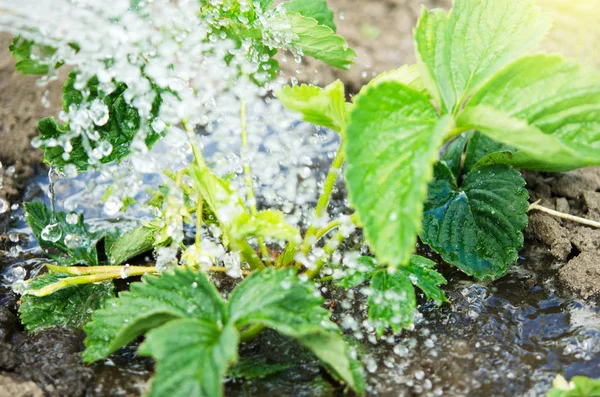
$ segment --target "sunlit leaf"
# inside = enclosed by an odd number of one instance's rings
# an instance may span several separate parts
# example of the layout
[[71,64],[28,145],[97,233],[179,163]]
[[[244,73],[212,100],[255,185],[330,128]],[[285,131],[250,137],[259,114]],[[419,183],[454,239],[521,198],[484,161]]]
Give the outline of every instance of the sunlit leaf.
[[287,86],[277,93],[277,98],[285,105],[287,109],[301,113],[304,121],[331,129],[344,134],[346,124],[347,108],[344,85],[338,80],[324,88],[311,85]]
[[320,25],[316,19],[305,17],[298,13],[289,11],[286,15],[290,22],[291,26],[291,31],[298,37],[292,41],[292,45],[307,55],[333,66],[342,69],[348,69],[354,63],[351,61],[357,54],[351,49],[343,38],[336,35],[334,31],[328,26]]
[[346,175],[349,199],[358,214],[366,238],[380,262],[394,266],[407,263],[415,248],[416,236],[421,227],[422,206],[427,194],[427,184],[432,176],[432,167],[445,136],[452,126],[452,118],[444,117],[438,121],[438,116],[427,95],[396,82],[388,81],[371,87],[359,96],[350,115],[347,131],[347,162]]
[[285,8],[289,12],[295,12],[305,17],[313,18],[318,21],[319,25],[323,25],[329,27],[334,33],[336,30],[336,26],[334,22],[334,13],[329,9],[325,0],[312,0],[308,1],[304,0],[291,0],[283,3]]
[[455,0],[451,13],[438,9],[430,11],[424,9],[415,31],[416,50],[425,84],[440,106],[448,112],[457,112],[467,97],[473,93],[496,72],[511,61],[535,48],[540,42],[549,28],[549,19],[543,16],[533,0]]
[[546,171],[560,171],[600,164],[600,77],[595,71],[583,69],[574,62],[563,60],[560,56],[540,54],[519,59],[498,73],[468,101],[466,109],[457,120],[457,125],[465,129],[476,129],[496,140],[520,150],[514,154],[504,154],[504,161],[518,167]]

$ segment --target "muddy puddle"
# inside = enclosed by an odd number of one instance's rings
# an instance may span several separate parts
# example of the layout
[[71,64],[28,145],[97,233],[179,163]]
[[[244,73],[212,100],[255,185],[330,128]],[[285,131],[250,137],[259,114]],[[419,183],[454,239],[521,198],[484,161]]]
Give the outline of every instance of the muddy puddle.
[[[559,278],[559,270],[568,260],[558,260],[545,244],[529,239],[521,253],[521,257],[506,276],[494,282],[477,283],[449,267],[427,252],[422,252],[438,262],[438,268],[448,280],[445,290],[450,302],[439,308],[420,297],[419,313],[414,329],[395,337],[388,335],[377,341],[373,331],[363,325],[366,318],[366,298],[359,287],[349,292],[333,289],[326,283],[321,286],[334,319],[357,346],[367,373],[369,396],[544,396],[556,375],[600,377],[600,309],[594,302],[579,299],[565,288]],[[25,269],[28,278],[41,270],[45,260],[23,220],[22,208],[11,212],[11,228],[6,235],[8,243],[0,261],[2,267],[0,291],[0,336],[5,340],[0,345],[0,373],[33,382],[49,395],[80,396],[135,396],[144,394],[153,369],[152,360],[135,357],[135,346],[123,349],[106,361],[86,368],[79,360],[84,335],[80,332],[62,329],[48,330],[34,336],[25,334],[15,315],[18,297],[11,292],[10,284]],[[256,340],[242,347],[243,362],[265,367],[267,375],[248,380],[229,378],[226,388],[228,396],[330,396],[344,393],[311,356],[300,347],[273,332],[266,331]],[[47,179],[40,168],[40,175],[31,181],[25,191],[26,198],[47,201]],[[64,204],[65,198],[86,186],[85,179],[57,183],[59,210]],[[104,222],[97,204],[88,207],[82,199],[77,206],[96,224]],[[220,279],[216,282],[226,291],[231,288],[231,279]]]

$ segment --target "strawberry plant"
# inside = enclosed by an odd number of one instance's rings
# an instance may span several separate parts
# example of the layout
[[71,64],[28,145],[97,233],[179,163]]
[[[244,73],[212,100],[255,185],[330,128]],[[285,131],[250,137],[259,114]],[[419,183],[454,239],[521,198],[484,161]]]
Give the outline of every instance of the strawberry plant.
[[[446,262],[479,279],[496,279],[516,260],[527,222],[528,196],[519,169],[559,171],[600,164],[600,81],[595,73],[557,55],[529,54],[544,36],[549,24],[531,0],[456,0],[452,12],[425,9],[414,31],[418,63],[377,76],[348,103],[343,83],[337,81],[324,88],[308,85],[289,85],[279,90],[277,50],[290,50],[295,61],[306,54],[338,68],[349,68],[354,53],[336,33],[332,13],[323,1],[292,0],[275,7],[270,0],[253,2],[228,0],[166,7],[158,14],[151,3],[138,1],[114,10],[98,5],[89,21],[108,36],[122,41],[83,42],[66,27],[57,37],[43,38],[30,26],[10,46],[20,72],[52,75],[65,63],[75,67],[64,86],[62,122],[50,118],[39,121],[40,136],[34,143],[45,150],[45,162],[66,175],[103,168],[126,182],[104,189],[104,212],[115,216],[138,204],[127,173],[148,166],[144,157],[157,141],[178,140],[169,150],[184,152],[173,164],[161,168],[162,182],[144,203],[154,217],[131,226],[90,227],[79,214],[56,211],[36,202],[26,204],[27,220],[41,246],[56,263],[47,266],[48,273],[14,285],[22,295],[21,321],[32,332],[57,324],[86,329],[85,362],[103,359],[140,336],[146,336],[138,352],[155,358],[157,365],[151,395],[223,395],[222,380],[238,360],[238,345],[269,328],[298,341],[314,353],[333,376],[361,395],[365,389],[359,362],[339,334],[310,279],[350,289],[368,282],[369,324],[380,337],[389,327],[395,334],[412,324],[416,307],[415,286],[440,306],[447,299],[440,288],[446,281],[430,260],[414,254],[418,236]],[[340,143],[306,224],[291,221],[287,211],[264,207],[255,194],[250,151],[248,108],[273,90],[286,108],[299,113],[305,121],[338,132]],[[223,134],[222,145],[239,145],[240,176],[218,172],[199,136],[221,129],[235,130],[235,139]],[[329,216],[330,200],[345,163],[343,173],[353,214]],[[214,272],[245,279],[224,299],[206,275]],[[370,251],[334,259],[340,245],[355,238],[360,227]],[[112,279],[144,276],[115,297]],[[153,250],[156,264],[131,267],[126,261]],[[227,112],[232,106],[237,114],[233,124]]]

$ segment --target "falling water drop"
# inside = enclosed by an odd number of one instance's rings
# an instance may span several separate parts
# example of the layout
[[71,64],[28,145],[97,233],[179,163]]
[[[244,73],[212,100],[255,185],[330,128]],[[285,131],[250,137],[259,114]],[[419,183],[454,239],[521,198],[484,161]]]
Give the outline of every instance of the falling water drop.
[[10,206],[9,207],[9,203],[6,200],[2,199],[0,199],[0,214],[2,214],[8,211]]
[[62,236],[62,231],[61,227],[59,223],[48,224],[42,231],[41,234],[41,238],[44,240],[51,242],[57,242]]
[[69,224],[74,225],[78,223],[79,219],[78,213],[72,212],[66,215],[66,222]]
[[52,216],[52,219],[55,220],[55,184],[62,176],[60,171],[55,167],[51,167],[48,173],[49,186],[48,189],[48,196],[50,200]]
[[131,269],[129,264],[127,264],[121,268],[120,273],[120,277],[123,279],[125,279],[129,277]]
[[100,99],[95,99],[92,103],[89,108],[89,115],[95,125],[99,126],[103,126],[108,122],[109,118],[109,110],[106,104],[104,104]]
[[73,249],[79,248],[82,244],[83,240],[82,240],[81,236],[80,236],[73,234],[67,234],[65,237],[64,242],[67,247]]

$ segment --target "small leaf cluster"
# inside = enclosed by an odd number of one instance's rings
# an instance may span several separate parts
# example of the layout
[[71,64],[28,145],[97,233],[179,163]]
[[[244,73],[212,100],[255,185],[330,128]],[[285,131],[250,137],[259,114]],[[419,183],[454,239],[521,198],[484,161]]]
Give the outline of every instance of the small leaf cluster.
[[87,335],[83,357],[87,363],[105,358],[140,335],[146,338],[138,350],[138,354],[151,356],[156,360],[157,366],[150,396],[218,396],[223,394],[223,379],[230,367],[238,361],[238,346],[247,332],[258,326],[266,326],[298,341],[312,351],[332,374],[360,394],[364,392],[364,383],[361,373],[334,323],[330,322],[328,311],[322,307],[323,299],[314,293],[313,284],[301,281],[292,269],[269,269],[255,272],[239,284],[230,294],[227,303],[223,300],[214,286],[203,273],[184,268],[164,273],[159,277],[146,276],[142,282],[133,283],[129,292],[122,292],[119,297],[108,302],[105,308],[95,312],[92,321],[84,328]]
[[[112,265],[118,265],[134,257],[152,249],[154,242],[154,230],[140,225],[127,233],[118,229],[91,231],[88,225],[84,223],[83,214],[57,212],[53,213],[42,202],[34,201],[25,204],[28,224],[37,238],[39,244],[54,261],[66,266],[85,264],[93,268],[100,265],[98,250],[99,243],[103,240],[105,249],[104,256],[110,259]],[[114,296],[114,287],[112,281],[98,280],[97,284],[78,282],[82,277],[64,273],[65,267],[47,265],[50,272],[27,281],[19,310],[22,322],[28,331],[36,332],[55,325],[69,326],[75,328],[82,328],[89,319],[93,311],[103,307],[108,299]],[[54,237],[46,235],[47,228],[51,229]],[[77,266],[72,269],[76,275]]]
[[597,74],[557,55],[529,54],[543,38],[550,24],[533,1],[509,0],[490,1],[456,0],[451,12],[424,9],[415,31],[417,65],[403,67],[376,77],[348,104],[330,94],[340,83],[335,83],[323,89],[307,86],[284,89],[278,96],[289,109],[302,112],[304,120],[341,131],[347,163],[345,172],[348,194],[366,238],[380,263],[399,268],[409,263],[418,236],[448,262],[479,279],[500,277],[517,258],[517,252],[523,243],[522,231],[527,223],[528,197],[523,179],[515,168],[546,171],[560,171],[600,164],[600,107],[600,78]]

